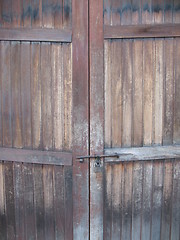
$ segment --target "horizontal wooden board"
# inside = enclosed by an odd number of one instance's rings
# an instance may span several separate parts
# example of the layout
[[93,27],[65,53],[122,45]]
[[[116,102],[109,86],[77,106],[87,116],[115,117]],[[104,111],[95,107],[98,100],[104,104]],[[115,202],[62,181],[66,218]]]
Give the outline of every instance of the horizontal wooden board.
[[114,162],[133,161],[137,160],[140,161],[154,160],[180,158],[180,145],[172,145],[168,146],[161,146],[147,147],[121,148],[117,148],[105,149],[105,153],[108,154],[118,154],[119,156],[119,158],[109,158],[105,159],[106,164],[107,163]]
[[151,25],[147,24],[149,25],[142,25],[134,26],[136,25],[118,26],[112,26],[106,25],[104,28],[104,39],[113,39],[132,38],[140,38],[167,37],[179,37],[180,35],[180,24],[161,24]]
[[17,41],[30,41],[57,42],[71,42],[72,36],[72,31],[70,30],[58,29],[60,30],[54,29],[46,29],[48,28],[40,29],[33,29],[27,28],[21,29],[17,29],[11,28],[13,29],[0,29],[0,40]]
[[0,160],[3,161],[31,163],[39,164],[56,165],[65,165],[67,166],[72,165],[72,154],[68,152],[60,152],[46,151],[30,150],[20,149],[4,148],[0,148]]

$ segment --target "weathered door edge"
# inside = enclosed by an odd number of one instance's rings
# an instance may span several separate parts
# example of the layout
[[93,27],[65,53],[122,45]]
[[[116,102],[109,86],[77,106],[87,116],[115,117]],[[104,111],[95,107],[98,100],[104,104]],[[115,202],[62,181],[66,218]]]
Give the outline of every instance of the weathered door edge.
[[[89,47],[90,65],[89,63],[90,71],[90,154],[102,154],[104,147],[104,108],[104,93],[103,64],[103,42],[104,38],[103,31],[103,0],[95,1],[97,0],[90,0],[89,3]],[[90,239],[94,240],[95,239],[99,240],[103,238],[103,162],[101,161],[101,167],[94,167],[94,159],[90,163]]]
[[89,239],[89,165],[88,160],[82,164],[77,161],[76,156],[81,155],[87,155],[89,152],[89,112],[88,107],[89,103],[88,96],[88,40],[88,0],[73,0],[72,3],[72,49],[73,73],[72,77],[73,97],[73,240],[85,239]]

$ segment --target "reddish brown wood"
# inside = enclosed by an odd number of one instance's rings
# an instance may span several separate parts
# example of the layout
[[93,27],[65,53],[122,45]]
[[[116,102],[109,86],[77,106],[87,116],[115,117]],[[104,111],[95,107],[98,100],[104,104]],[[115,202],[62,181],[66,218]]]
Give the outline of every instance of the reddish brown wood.
[[0,29],[0,40],[4,40],[13,41],[11,40],[18,41],[35,41],[54,42],[71,42],[71,30],[67,30],[47,29],[39,29],[35,28],[31,29],[26,28],[22,29],[16,29],[10,28],[12,29]]
[[136,26],[132,25],[124,26],[109,26],[105,25],[104,28],[104,37],[105,39],[128,38],[143,38],[162,37],[179,37],[180,35],[180,25],[178,24],[157,24],[155,25],[140,25]]
[[88,0],[76,0],[72,1],[73,31],[73,36],[72,43],[73,47],[72,58],[73,59],[72,66],[72,75],[73,81],[72,85],[73,93],[73,161],[73,213],[73,236],[74,240],[83,239],[89,239],[89,173],[89,166],[88,162],[81,164],[76,161],[76,155],[87,155],[88,153],[89,142],[88,123]]
[[60,165],[71,165],[72,163],[72,154],[67,152],[55,152],[47,151],[27,150],[20,149],[4,148],[0,148],[0,160],[6,161],[19,162],[33,163],[40,164]]

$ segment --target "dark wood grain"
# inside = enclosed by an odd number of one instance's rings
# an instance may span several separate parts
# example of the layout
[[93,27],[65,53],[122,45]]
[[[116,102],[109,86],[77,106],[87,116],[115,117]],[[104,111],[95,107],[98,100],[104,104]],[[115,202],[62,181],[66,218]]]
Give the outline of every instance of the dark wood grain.
[[60,165],[71,165],[72,163],[72,154],[67,152],[56,152],[48,151],[28,150],[20,149],[4,148],[0,148],[0,160],[7,161],[17,162],[21,162],[32,163],[41,164]]
[[1,211],[0,220],[0,237],[2,240],[6,240],[7,238],[7,227],[6,220],[5,203],[6,199],[5,198],[5,186],[4,182],[5,184],[4,171],[4,165],[0,160],[0,187],[1,185],[0,192],[0,207]]
[[129,38],[140,38],[165,37],[179,37],[180,35],[180,28],[179,24],[157,24],[155,25],[140,25],[136,26],[132,25],[126,26],[109,26],[105,25],[104,28],[104,38],[107,39]]
[[26,28],[22,29],[16,29],[10,28],[12,29],[0,29],[0,40],[7,40],[12,41],[10,40],[19,41],[35,41],[54,42],[71,42],[71,30],[66,30],[48,29],[39,29],[35,28],[31,29]]

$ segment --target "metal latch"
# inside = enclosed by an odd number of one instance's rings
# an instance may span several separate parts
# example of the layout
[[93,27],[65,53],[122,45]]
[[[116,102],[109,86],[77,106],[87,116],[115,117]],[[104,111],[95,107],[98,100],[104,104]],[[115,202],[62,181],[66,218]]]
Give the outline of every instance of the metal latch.
[[94,166],[97,167],[101,167],[101,158],[105,158],[109,157],[113,158],[111,157],[119,158],[119,154],[115,153],[115,154],[106,155],[108,154],[97,155],[91,155],[83,156],[79,156],[76,158],[78,162],[79,161],[81,163],[83,163],[85,159],[91,160],[89,159],[95,159],[95,163]]

